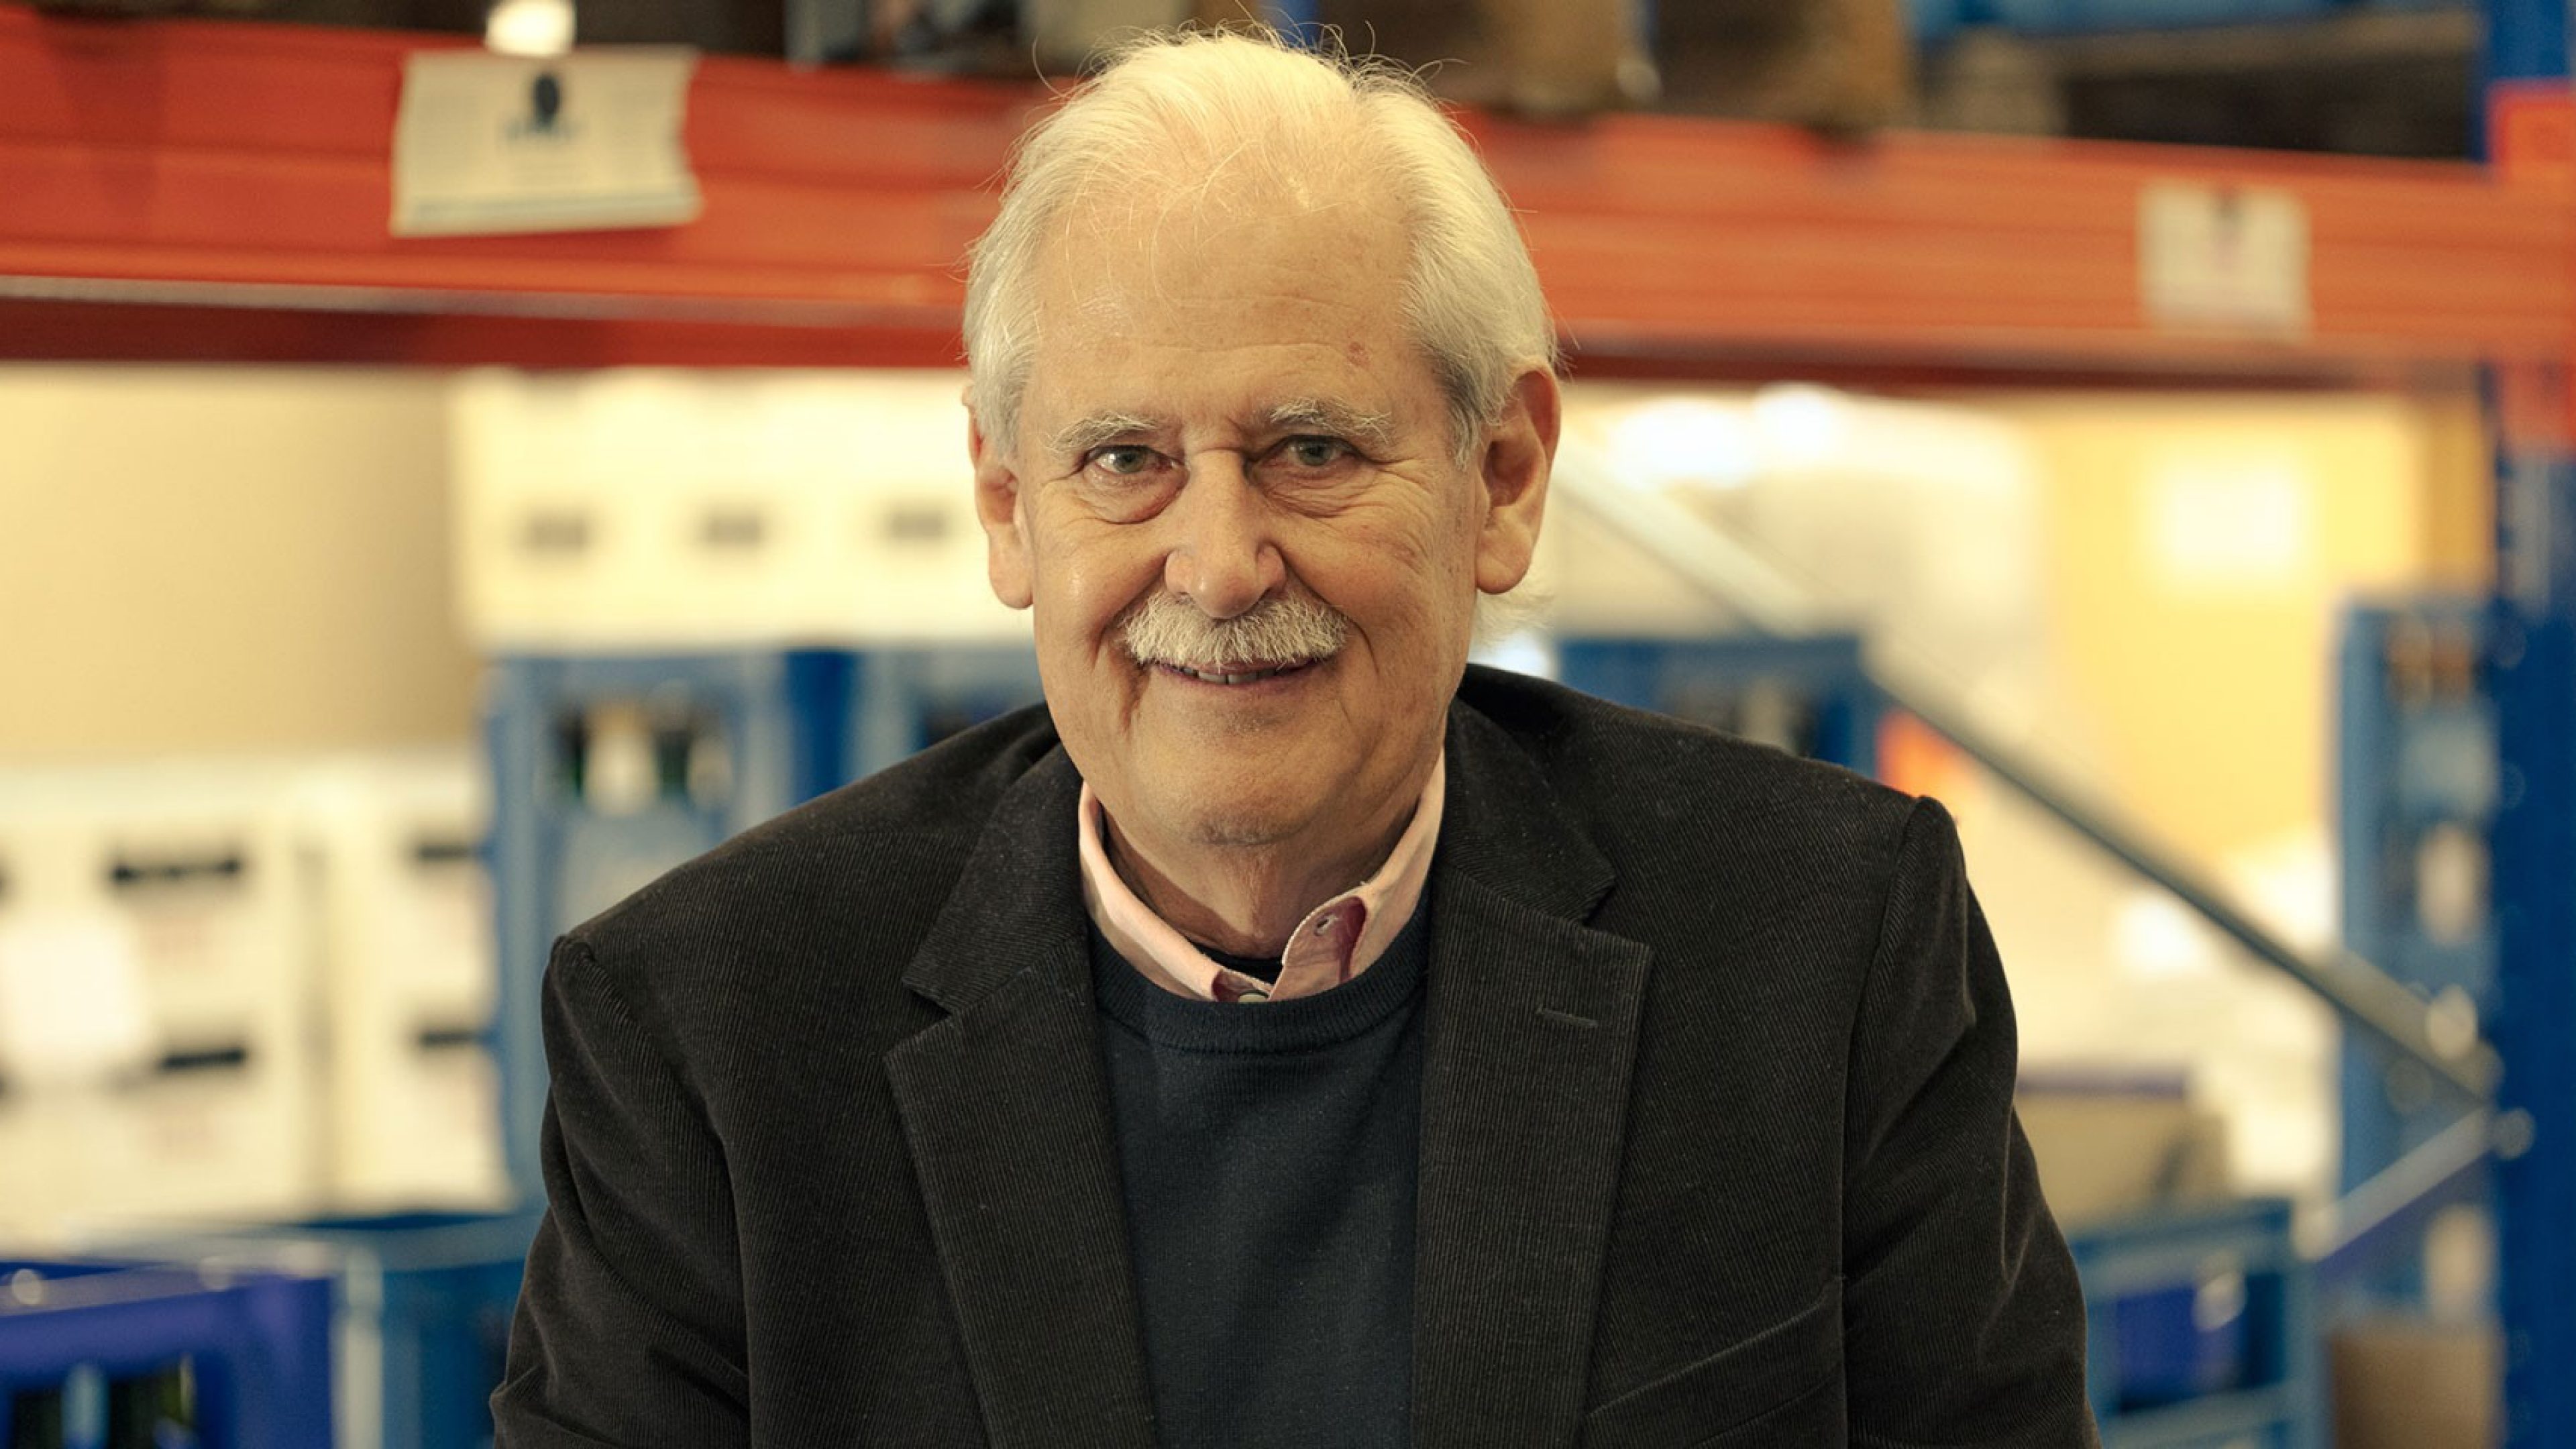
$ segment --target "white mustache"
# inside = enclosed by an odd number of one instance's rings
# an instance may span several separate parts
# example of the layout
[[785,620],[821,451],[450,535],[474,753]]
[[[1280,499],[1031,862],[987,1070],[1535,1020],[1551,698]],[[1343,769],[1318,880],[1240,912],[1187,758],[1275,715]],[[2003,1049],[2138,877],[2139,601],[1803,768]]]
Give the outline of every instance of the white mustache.
[[1128,652],[1141,663],[1193,668],[1268,669],[1308,663],[1331,656],[1343,646],[1349,628],[1345,615],[1315,602],[1288,597],[1269,598],[1242,615],[1215,620],[1171,593],[1153,592],[1124,622],[1121,633]]

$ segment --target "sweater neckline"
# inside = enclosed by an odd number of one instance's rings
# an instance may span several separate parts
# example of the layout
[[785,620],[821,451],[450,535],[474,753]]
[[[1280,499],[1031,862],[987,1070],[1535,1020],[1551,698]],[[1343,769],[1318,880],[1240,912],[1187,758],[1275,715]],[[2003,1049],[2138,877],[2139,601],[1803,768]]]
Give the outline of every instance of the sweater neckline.
[[1090,932],[1096,997],[1101,1011],[1123,1028],[1159,1047],[1201,1053],[1289,1053],[1324,1049],[1363,1036],[1413,1002],[1423,982],[1428,953],[1428,893],[1375,966],[1343,984],[1310,996],[1256,1001],[1220,1002],[1182,996],[1158,986],[1114,950],[1095,926]]

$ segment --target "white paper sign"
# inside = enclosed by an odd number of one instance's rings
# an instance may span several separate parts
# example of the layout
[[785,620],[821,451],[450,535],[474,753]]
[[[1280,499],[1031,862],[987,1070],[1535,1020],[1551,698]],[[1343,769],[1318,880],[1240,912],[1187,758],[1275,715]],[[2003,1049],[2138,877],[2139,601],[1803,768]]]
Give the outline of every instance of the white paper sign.
[[394,138],[392,231],[403,236],[513,233],[677,225],[696,219],[703,203],[683,148],[682,127],[695,54],[679,48],[635,48],[532,59],[471,51],[425,52],[409,55]]
[[2298,196],[2278,189],[2160,181],[2142,187],[2138,215],[2138,257],[2142,307],[2150,325],[2184,331],[2229,331],[2281,337],[2304,337],[2311,325],[2309,220]]

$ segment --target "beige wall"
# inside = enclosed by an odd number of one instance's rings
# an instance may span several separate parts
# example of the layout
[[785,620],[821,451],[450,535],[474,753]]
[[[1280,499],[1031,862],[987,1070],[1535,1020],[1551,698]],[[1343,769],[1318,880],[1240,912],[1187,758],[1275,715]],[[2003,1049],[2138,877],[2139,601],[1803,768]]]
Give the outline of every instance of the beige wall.
[[444,386],[440,375],[372,370],[0,366],[0,760],[97,759],[153,753],[355,747],[462,739],[473,729],[474,661],[450,610]]
[[2461,403],[2380,396],[2105,395],[1982,399],[1981,406],[2020,425],[2042,457],[2052,668],[2077,708],[2105,789],[2171,841],[2209,862],[2326,824],[2331,806],[2335,624],[2341,603],[2355,595],[2470,582],[2483,520],[2457,516],[2476,505],[2473,415]]
[[2494,458],[2482,412],[2475,394],[2465,391],[2420,403],[2425,430],[2427,471],[2423,522],[2426,587],[2483,594],[2492,584],[2494,557]]

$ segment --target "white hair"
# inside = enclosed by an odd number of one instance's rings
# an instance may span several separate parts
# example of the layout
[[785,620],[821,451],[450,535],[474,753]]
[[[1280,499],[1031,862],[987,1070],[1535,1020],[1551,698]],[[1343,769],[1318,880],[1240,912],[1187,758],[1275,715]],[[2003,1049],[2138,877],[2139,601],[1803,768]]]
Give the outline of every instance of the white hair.
[[1012,445],[1039,327],[1035,275],[1043,248],[1077,203],[1103,191],[1203,190],[1229,175],[1282,180],[1289,194],[1309,194],[1319,176],[1357,175],[1399,202],[1411,250],[1404,294],[1408,319],[1447,400],[1457,458],[1469,462],[1521,372],[1558,366],[1556,336],[1534,268],[1504,199],[1481,161],[1412,75],[1383,61],[1298,51],[1272,33],[1153,32],[1116,50],[1107,67],[1020,141],[997,217],[971,249],[964,322],[972,401],[986,435]]

